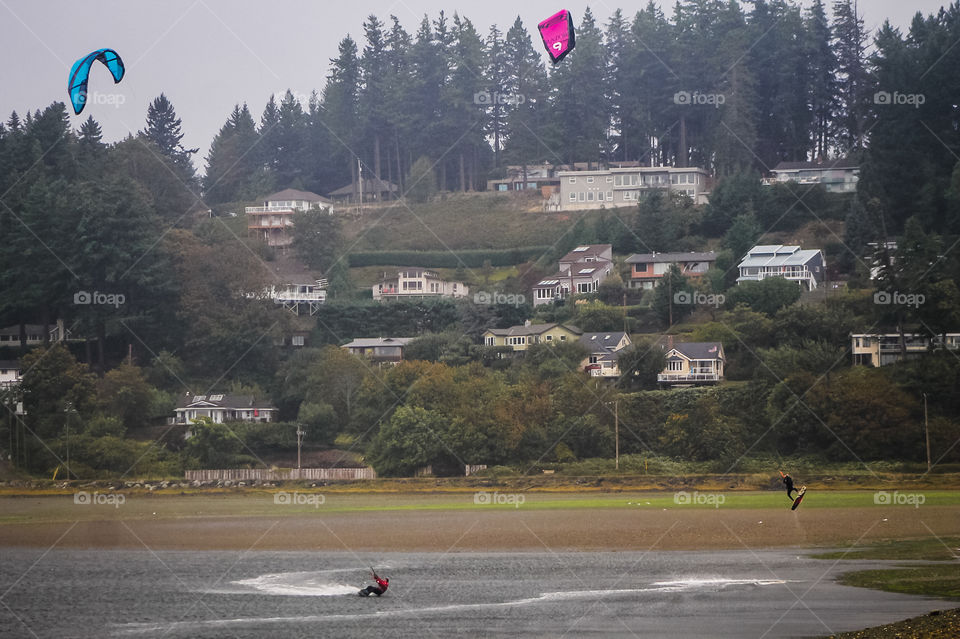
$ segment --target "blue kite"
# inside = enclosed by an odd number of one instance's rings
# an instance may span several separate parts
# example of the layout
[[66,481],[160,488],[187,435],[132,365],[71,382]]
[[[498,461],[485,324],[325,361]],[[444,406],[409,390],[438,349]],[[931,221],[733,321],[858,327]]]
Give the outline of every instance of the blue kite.
[[80,115],[86,103],[88,79],[91,67],[97,59],[106,66],[113,76],[115,83],[119,83],[123,78],[125,70],[124,64],[117,52],[112,49],[104,48],[93,52],[75,62],[70,72],[68,82],[68,92],[76,115]]

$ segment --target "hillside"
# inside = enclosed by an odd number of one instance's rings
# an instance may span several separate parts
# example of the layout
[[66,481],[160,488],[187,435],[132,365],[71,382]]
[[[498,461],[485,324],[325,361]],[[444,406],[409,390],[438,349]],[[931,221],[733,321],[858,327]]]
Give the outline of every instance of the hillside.
[[355,215],[344,227],[345,236],[352,246],[351,251],[386,250],[425,250],[507,248],[555,243],[584,213],[543,212],[540,193],[483,193],[450,194],[443,200],[420,204],[400,203],[366,209],[362,215]]

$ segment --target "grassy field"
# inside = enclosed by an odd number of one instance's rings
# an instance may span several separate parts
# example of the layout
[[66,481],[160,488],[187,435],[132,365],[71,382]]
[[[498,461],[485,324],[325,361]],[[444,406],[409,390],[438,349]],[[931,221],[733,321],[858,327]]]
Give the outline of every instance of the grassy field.
[[349,246],[357,242],[352,250],[424,250],[502,248],[531,245],[553,244],[584,214],[579,212],[547,213],[542,211],[542,199],[539,194],[525,194],[469,193],[465,194],[451,194],[443,201],[368,209],[355,223],[344,225]]

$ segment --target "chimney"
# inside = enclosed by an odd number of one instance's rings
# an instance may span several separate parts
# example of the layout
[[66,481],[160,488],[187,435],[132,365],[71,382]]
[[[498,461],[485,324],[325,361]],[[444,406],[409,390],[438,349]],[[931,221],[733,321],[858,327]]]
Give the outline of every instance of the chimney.
[[668,351],[673,349],[674,347],[674,336],[672,335],[668,335],[667,338],[667,349]]
[[525,319],[524,325],[525,327],[529,327],[531,324],[531,322],[528,318],[526,321]]

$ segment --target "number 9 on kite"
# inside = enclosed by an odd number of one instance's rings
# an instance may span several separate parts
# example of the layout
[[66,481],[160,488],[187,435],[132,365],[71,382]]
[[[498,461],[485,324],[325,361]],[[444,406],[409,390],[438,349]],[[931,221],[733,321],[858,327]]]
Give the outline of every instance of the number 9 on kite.
[[554,64],[558,63],[575,47],[575,35],[572,18],[569,12],[564,9],[554,15],[542,21],[538,25],[542,40]]
[[98,60],[106,66],[114,78],[115,83],[119,83],[124,76],[125,68],[120,56],[113,49],[105,48],[93,52],[75,62],[71,69],[68,81],[68,91],[75,114],[79,115],[85,106],[87,98],[87,87],[90,70],[94,62]]

